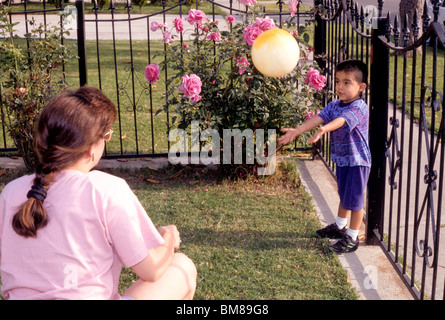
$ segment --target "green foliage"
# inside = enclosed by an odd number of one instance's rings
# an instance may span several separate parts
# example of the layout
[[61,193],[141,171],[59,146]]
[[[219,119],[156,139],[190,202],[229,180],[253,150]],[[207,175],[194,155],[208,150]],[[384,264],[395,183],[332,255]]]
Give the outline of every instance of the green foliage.
[[56,94],[67,86],[64,80],[63,64],[69,59],[73,57],[69,48],[61,42],[61,38],[69,32],[58,27],[49,27],[42,24],[38,25],[33,22],[34,28],[26,35],[24,40],[14,36],[14,28],[16,23],[11,24],[9,21],[7,8],[0,5],[0,69],[2,76],[0,80],[0,105],[7,110],[5,124],[18,149],[22,156],[28,169],[33,170],[37,160],[33,148],[33,137],[34,121],[47,102]]
[[[305,84],[305,78],[310,67],[317,69],[316,65],[305,62],[308,49],[303,43],[304,39],[298,39],[302,56],[298,65],[290,74],[280,78],[274,78],[263,75],[254,67],[251,57],[251,47],[244,41],[243,34],[246,27],[255,22],[259,15],[253,11],[249,11],[241,23],[234,23],[231,31],[221,31],[217,22],[206,21],[201,27],[190,26],[188,22],[184,22],[184,27],[189,26],[194,30],[183,30],[184,39],[191,39],[183,44],[177,41],[167,45],[167,57],[161,65],[163,69],[167,69],[170,77],[166,80],[169,90],[166,94],[166,104],[163,111],[175,112],[178,127],[184,129],[189,127],[192,121],[199,121],[201,131],[210,128],[220,132],[224,129],[265,129],[275,129],[279,131],[282,127],[296,126],[305,121],[305,115],[309,112],[313,112],[320,106],[324,91],[318,91]],[[195,102],[178,91],[183,75],[195,74],[200,77],[202,84],[200,101]],[[244,73],[240,73],[235,58],[244,57],[250,62]],[[212,33],[221,33],[221,41],[207,40]],[[286,27],[290,29],[296,25],[290,21]],[[171,30],[171,34],[175,34],[175,30]]]
[[110,1],[111,0],[98,0],[97,3],[100,9],[105,9],[103,8],[107,9],[108,5],[109,7]]
[[142,8],[145,5],[147,4],[147,0],[133,0],[132,3],[137,5],[140,7],[138,8]]

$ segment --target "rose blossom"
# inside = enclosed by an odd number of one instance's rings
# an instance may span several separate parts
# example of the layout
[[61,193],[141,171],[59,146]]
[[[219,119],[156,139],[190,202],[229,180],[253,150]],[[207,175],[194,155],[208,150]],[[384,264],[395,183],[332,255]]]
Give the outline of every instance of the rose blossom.
[[251,5],[255,5],[256,4],[256,0],[239,0],[243,5],[247,6]]
[[318,70],[316,70],[311,67],[308,72],[308,74],[305,80],[305,83],[308,84],[317,90],[322,90],[325,85],[326,77],[322,75],[320,75]]
[[191,74],[190,76],[186,75],[185,74],[182,78],[182,85],[177,89],[186,95],[193,102],[197,102],[201,100],[201,96],[199,96],[201,89],[202,83],[200,77],[195,74]]
[[155,64],[149,64],[145,69],[145,77],[148,82],[152,84],[156,82],[159,78],[160,72],[159,65]]
[[162,27],[166,28],[168,27],[167,24],[160,23],[156,21],[153,21],[151,24],[150,29],[154,32],[158,30],[159,29],[164,28]]
[[186,19],[189,23],[193,25],[194,24],[201,25],[204,20],[206,19],[206,15],[203,11],[194,9],[190,9],[188,16]]
[[249,65],[249,60],[248,62],[247,58],[241,56],[234,59],[236,63],[237,68],[238,66],[238,71],[241,76],[246,70],[246,69]]
[[319,115],[320,111],[321,110],[317,110],[315,115],[313,111],[312,113],[312,111],[305,114],[305,119],[308,120],[313,118]]
[[298,0],[289,0],[288,2],[289,8],[290,13],[291,11],[291,13],[292,18],[295,14],[297,10]]
[[273,20],[267,17],[265,18],[256,18],[256,23],[255,21],[254,25],[257,26],[260,30],[265,31],[275,28],[275,24]]
[[216,32],[212,32],[211,34],[206,37],[206,39],[217,41],[220,41],[221,39],[221,34]]
[[257,25],[253,24],[246,27],[242,36],[243,37],[245,42],[249,45],[252,46],[255,40],[263,31],[256,26]]
[[18,89],[17,90],[20,95],[24,95],[28,93],[28,90],[25,88],[21,87]]
[[178,17],[174,19],[173,23],[176,29],[177,34],[178,33],[184,30],[183,23],[182,19]]
[[229,23],[233,23],[235,20],[234,16],[230,15],[231,16],[226,17],[227,22]]
[[168,31],[164,31],[163,34],[163,42],[167,44],[168,44],[174,41],[171,36],[171,33]]
[[273,20],[269,18],[265,17],[267,18],[256,18],[256,22],[253,24],[246,27],[242,36],[243,36],[244,40],[247,44],[251,46],[259,35],[265,31],[275,28],[275,24]]

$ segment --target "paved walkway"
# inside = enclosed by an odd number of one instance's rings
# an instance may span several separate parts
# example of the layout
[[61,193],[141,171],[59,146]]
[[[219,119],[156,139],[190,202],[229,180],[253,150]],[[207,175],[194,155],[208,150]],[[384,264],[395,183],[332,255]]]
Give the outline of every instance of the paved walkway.
[[[412,296],[398,275],[382,250],[379,246],[368,246],[362,239],[359,248],[356,252],[339,256],[340,261],[344,267],[348,272],[351,283],[356,289],[362,300],[413,300]],[[335,222],[339,202],[337,192],[337,186],[334,178],[321,160],[299,160],[299,166],[300,176],[307,192],[312,195],[314,205],[318,216],[323,226]],[[361,230],[360,236],[364,235],[364,230]]]

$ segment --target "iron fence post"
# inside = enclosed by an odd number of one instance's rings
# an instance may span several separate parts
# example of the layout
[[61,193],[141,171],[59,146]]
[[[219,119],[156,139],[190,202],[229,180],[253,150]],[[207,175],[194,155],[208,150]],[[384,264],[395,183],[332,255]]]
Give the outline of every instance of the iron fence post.
[[[314,59],[318,64],[318,66],[325,72],[326,62],[324,57],[326,53],[326,23],[321,17],[318,11],[315,16],[314,44]],[[314,0],[314,5],[317,11],[317,7],[322,5],[322,0]]]
[[381,239],[377,239],[376,230],[381,238],[383,235],[383,226],[385,191],[386,169],[386,159],[387,127],[388,103],[389,95],[388,91],[389,85],[389,73],[390,55],[389,50],[378,37],[385,35],[386,27],[386,18],[378,18],[377,29],[372,29],[371,40],[370,90],[369,142],[372,164],[368,185],[368,199],[366,219],[366,233],[367,243],[371,245],[377,244]]
[[83,86],[87,84],[87,75],[86,52],[85,29],[85,21],[84,0],[76,0],[75,4],[77,11],[77,38],[79,65],[79,78],[80,86]]

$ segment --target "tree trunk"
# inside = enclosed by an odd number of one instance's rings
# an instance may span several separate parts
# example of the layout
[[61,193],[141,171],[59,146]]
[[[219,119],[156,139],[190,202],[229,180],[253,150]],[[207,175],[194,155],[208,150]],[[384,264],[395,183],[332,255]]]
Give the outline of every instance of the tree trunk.
[[400,20],[399,27],[402,31],[401,34],[403,38],[403,29],[405,25],[406,16],[408,20],[407,26],[410,32],[410,37],[408,45],[412,43],[414,39],[413,34],[413,19],[415,11],[417,10],[417,24],[419,27],[419,37],[422,33],[422,18],[424,5],[425,1],[430,1],[428,0],[400,0],[399,7]]

